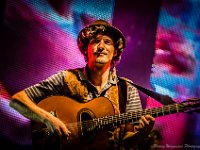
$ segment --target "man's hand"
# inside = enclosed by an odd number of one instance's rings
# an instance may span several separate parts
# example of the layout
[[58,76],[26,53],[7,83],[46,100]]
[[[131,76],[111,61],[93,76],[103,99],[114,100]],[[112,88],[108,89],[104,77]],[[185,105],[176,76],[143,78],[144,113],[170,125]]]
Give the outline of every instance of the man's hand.
[[[146,116],[142,116],[140,120],[139,118],[138,125],[135,125],[134,127],[131,125],[127,125],[125,131],[126,129],[125,137],[124,135],[123,140],[125,140],[132,137],[137,134],[142,137],[144,137],[148,136],[153,128],[155,122],[155,118],[149,115],[144,115]],[[139,136],[138,138],[140,138]]]
[[[120,127],[114,130],[114,132],[109,132],[113,135],[109,138],[109,140],[115,142],[113,143],[117,143],[119,140],[121,135],[122,144],[125,148],[126,147],[128,146],[129,148],[133,145],[135,145],[144,140],[144,138],[148,137],[148,136],[153,128],[155,122],[155,118],[149,115],[145,115],[141,117],[138,122],[138,125],[129,124],[125,125],[123,125]],[[121,132],[120,130],[121,128]]]
[[63,137],[67,137],[69,136],[71,132],[68,130],[66,126],[59,118],[55,117],[52,115],[53,116],[48,116],[48,118],[44,120],[44,122],[50,132],[50,133],[54,134],[57,133],[61,138],[61,136]]

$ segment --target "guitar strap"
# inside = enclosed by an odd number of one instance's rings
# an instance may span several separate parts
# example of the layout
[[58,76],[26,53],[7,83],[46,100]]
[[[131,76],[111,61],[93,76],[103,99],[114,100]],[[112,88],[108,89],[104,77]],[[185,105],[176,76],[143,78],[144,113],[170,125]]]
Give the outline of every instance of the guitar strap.
[[164,105],[172,104],[176,102],[174,101],[173,100],[170,96],[161,94],[156,92],[143,87],[130,81],[120,77],[118,77],[119,81],[118,83],[119,87],[118,85],[119,93],[119,102],[120,110],[123,114],[125,111],[126,104],[127,94],[125,86],[126,88],[126,82],[130,83],[132,85],[138,89],[138,90],[151,97],[159,102]]
[[125,113],[126,106],[127,96],[127,86],[125,80],[123,80],[119,78],[118,87],[119,101],[119,105],[120,111],[121,113]]

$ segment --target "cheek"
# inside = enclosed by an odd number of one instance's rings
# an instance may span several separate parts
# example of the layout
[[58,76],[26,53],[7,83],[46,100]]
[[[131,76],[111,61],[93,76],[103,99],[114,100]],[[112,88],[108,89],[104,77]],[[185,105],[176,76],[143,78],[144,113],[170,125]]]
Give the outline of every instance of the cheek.
[[89,46],[87,52],[88,57],[91,57],[93,54],[93,47],[91,46]]
[[111,53],[114,58],[117,54],[117,52],[114,47],[110,47],[111,51],[110,50],[110,55]]

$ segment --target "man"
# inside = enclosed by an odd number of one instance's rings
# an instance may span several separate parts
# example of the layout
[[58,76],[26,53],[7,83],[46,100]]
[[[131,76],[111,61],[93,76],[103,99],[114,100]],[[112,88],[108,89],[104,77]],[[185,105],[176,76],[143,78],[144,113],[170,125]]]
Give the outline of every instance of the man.
[[[66,137],[69,142],[74,133],[63,119],[57,117],[56,112],[53,114],[36,104],[53,95],[58,95],[70,97],[74,100],[72,104],[76,101],[82,104],[91,103],[95,98],[106,97],[112,103],[114,114],[126,113],[134,111],[138,111],[142,109],[141,103],[137,89],[130,84],[127,79],[118,77],[116,74],[115,65],[120,59],[125,46],[125,39],[120,30],[103,20],[98,20],[82,29],[78,36],[78,46],[81,52],[84,56],[87,63],[86,67],[62,71],[37,84],[27,88],[13,95],[9,105],[31,120],[45,124],[50,134],[55,135],[55,133],[61,137]],[[114,149],[131,148],[146,137],[147,137],[153,127],[155,119],[149,115],[144,115],[139,118],[137,124],[133,124],[129,123],[125,125],[121,125],[121,121],[119,126],[108,130],[110,134],[106,134],[104,138],[95,142],[91,139],[90,142],[86,142],[86,149],[110,149],[111,147]],[[100,111],[107,111],[104,105],[96,105],[94,106]],[[79,124],[81,132],[85,124]],[[106,144],[99,145],[98,143],[102,143],[106,138]],[[80,148],[77,143],[72,149]],[[66,114],[67,118],[71,118],[70,114]],[[91,147],[91,140],[95,145]],[[97,123],[101,122],[97,118]],[[86,115],[93,113],[92,111]],[[84,133],[80,134],[84,137]],[[77,108],[73,107],[72,110]],[[97,128],[98,126],[93,127]]]

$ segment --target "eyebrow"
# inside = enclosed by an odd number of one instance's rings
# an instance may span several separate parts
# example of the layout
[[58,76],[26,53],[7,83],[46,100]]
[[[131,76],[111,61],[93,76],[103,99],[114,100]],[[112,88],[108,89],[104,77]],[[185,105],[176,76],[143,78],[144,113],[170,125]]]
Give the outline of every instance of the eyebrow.
[[92,39],[108,39],[113,41],[114,40],[110,37],[108,36],[104,37],[106,36],[102,37],[104,36],[99,37],[97,36]]

